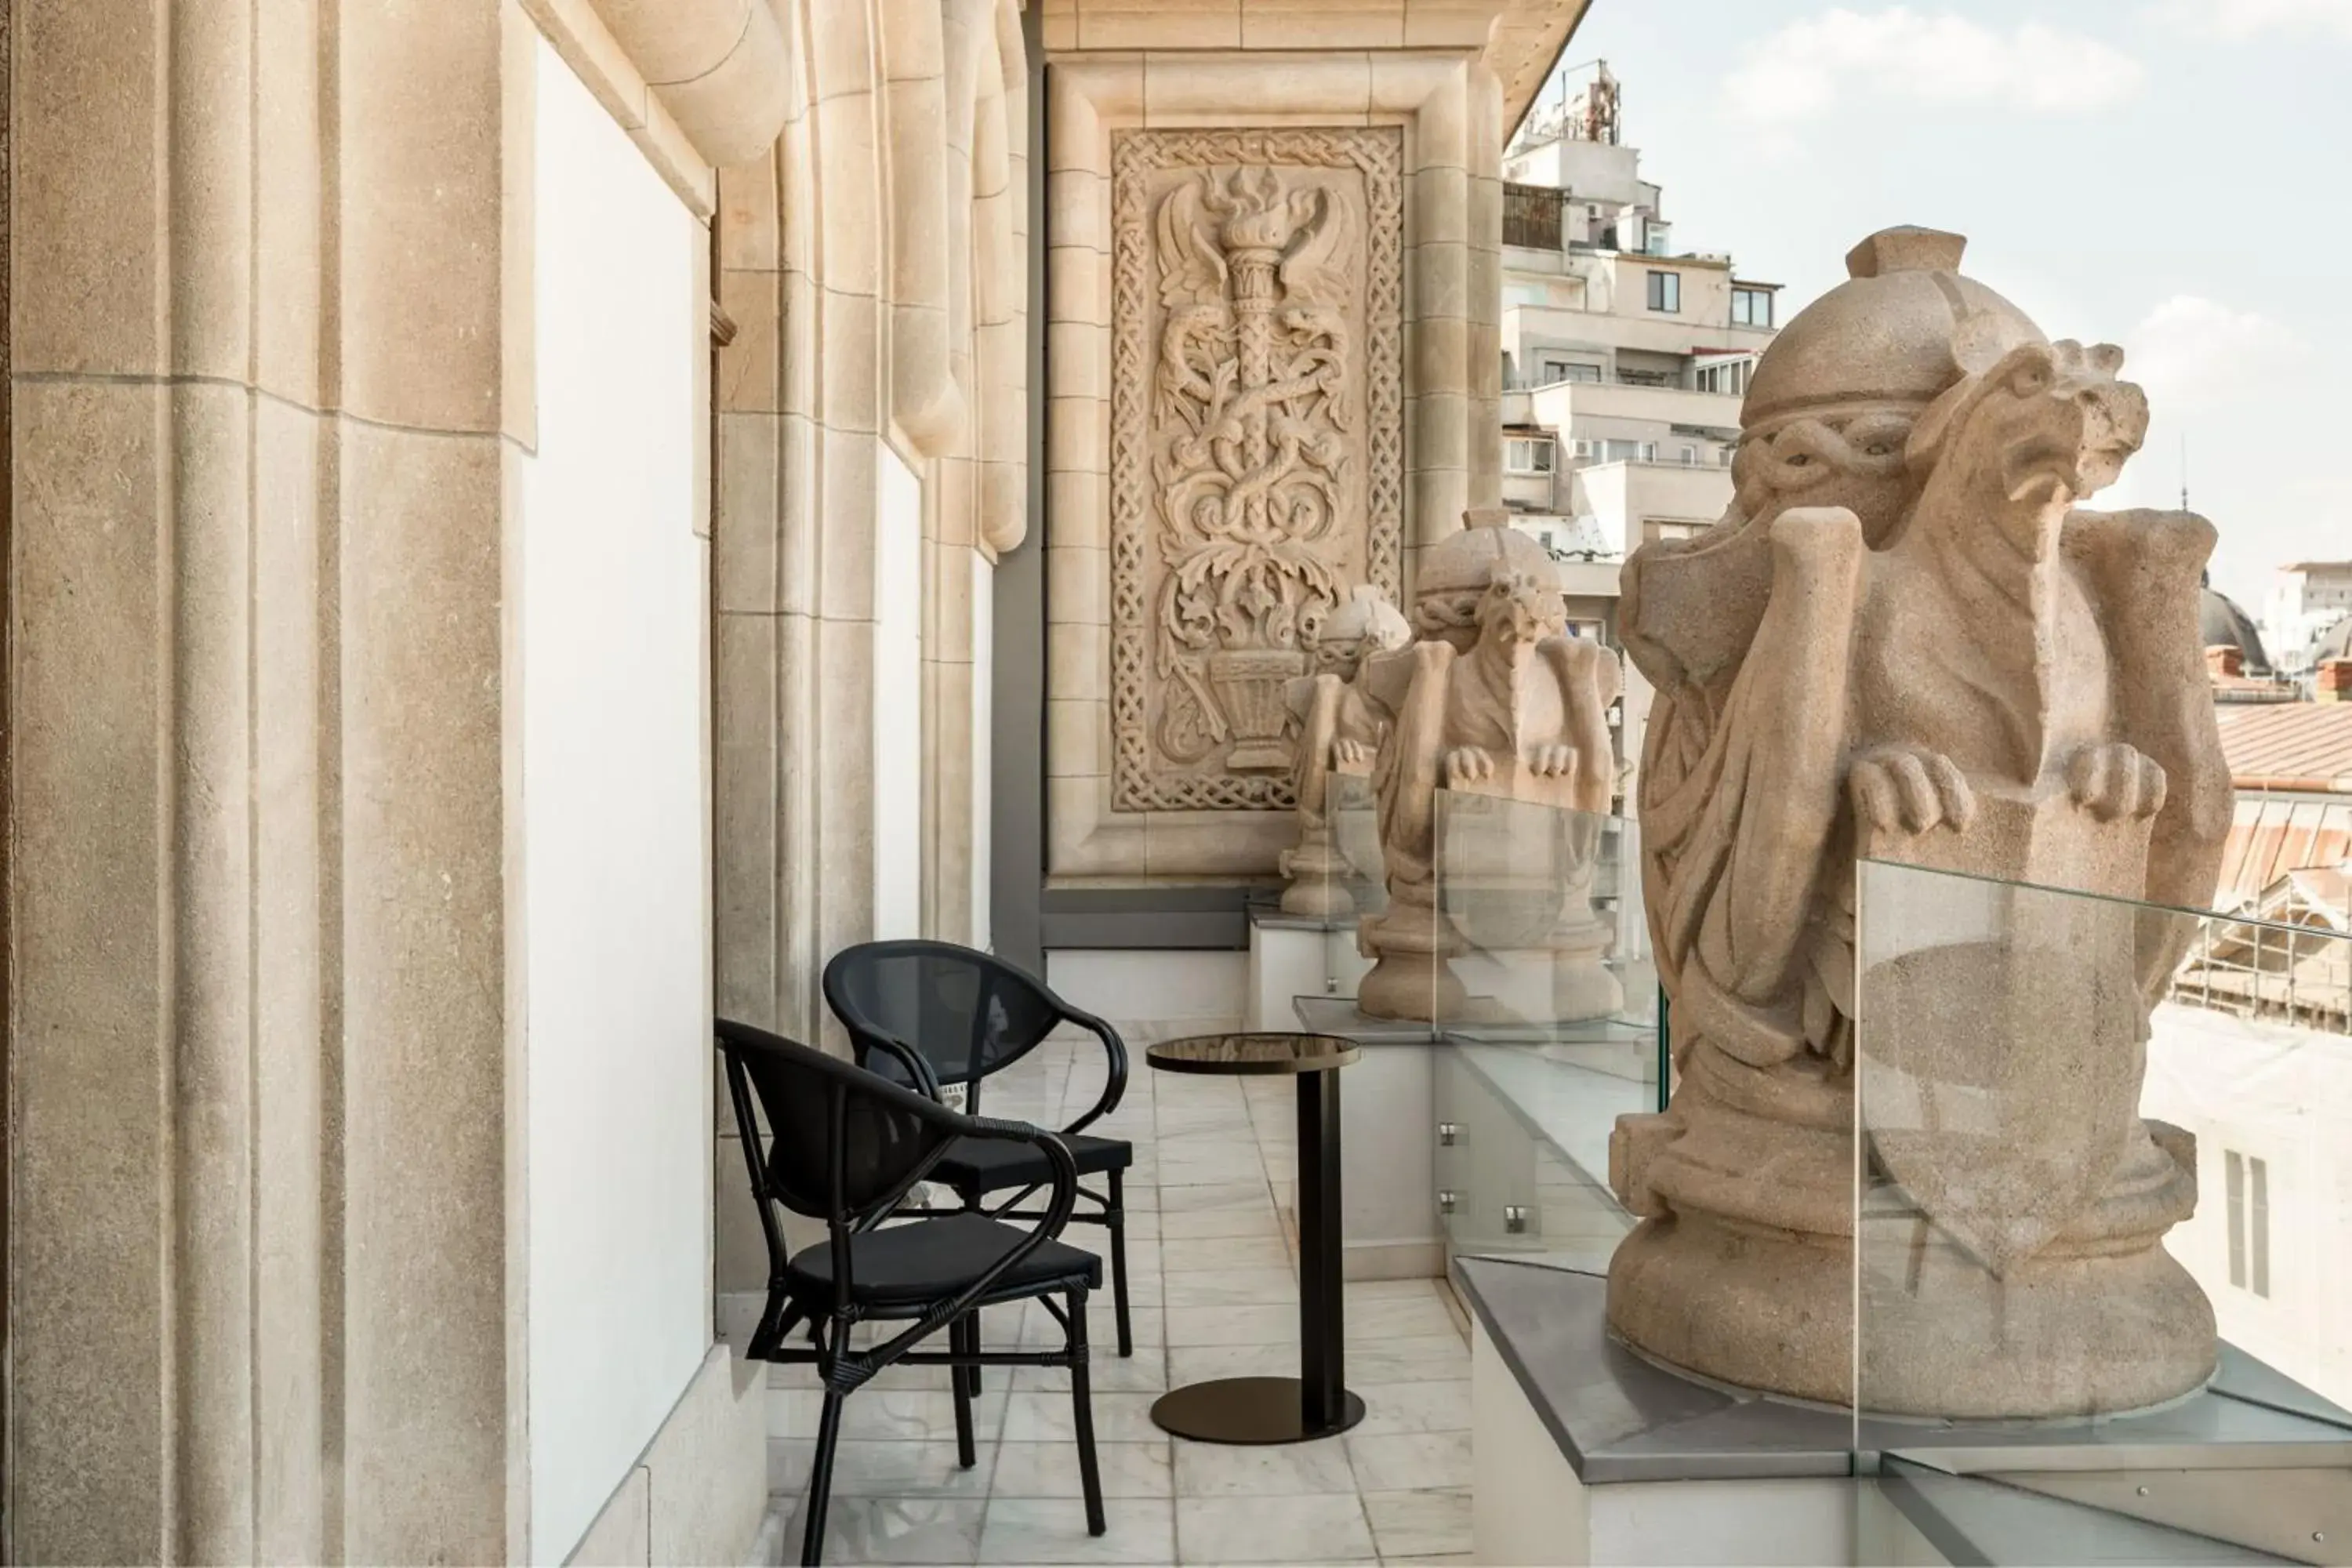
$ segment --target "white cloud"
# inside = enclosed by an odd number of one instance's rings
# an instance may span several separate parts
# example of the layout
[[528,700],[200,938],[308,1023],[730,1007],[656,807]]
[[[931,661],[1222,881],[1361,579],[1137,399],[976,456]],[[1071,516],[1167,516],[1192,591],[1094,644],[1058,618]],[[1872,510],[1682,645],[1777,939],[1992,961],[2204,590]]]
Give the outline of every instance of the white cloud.
[[1900,6],[1870,14],[1838,8],[1789,25],[1763,40],[1725,81],[1727,104],[1732,117],[1771,131],[1826,116],[1842,104],[1865,96],[1890,104],[1992,105],[2038,114],[2082,114],[2127,100],[2141,90],[2145,73],[2136,59],[2099,39],[2032,22],[2004,31],[1952,14],[1927,16]]
[[2237,310],[2199,296],[2179,295],[2161,302],[2126,336],[2125,376],[2145,386],[2155,407],[2168,413],[2210,407],[2248,394],[2262,394],[2308,355],[2308,346],[2285,327],[2256,312]]
[[2158,13],[2173,24],[2193,33],[2232,38],[2243,38],[2273,32],[2331,32],[2352,41],[2352,0],[2168,0]]

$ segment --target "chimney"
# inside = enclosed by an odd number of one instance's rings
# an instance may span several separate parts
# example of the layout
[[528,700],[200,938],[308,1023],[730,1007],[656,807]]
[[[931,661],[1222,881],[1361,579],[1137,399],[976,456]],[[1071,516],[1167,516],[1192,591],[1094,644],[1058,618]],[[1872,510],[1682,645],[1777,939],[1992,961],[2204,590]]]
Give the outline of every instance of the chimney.
[[2316,668],[2314,679],[2314,695],[2315,700],[2323,702],[2352,702],[2352,658],[2337,658],[2323,661]]
[[2207,646],[2204,654],[2210,678],[2216,679],[2242,676],[2243,650],[2234,643]]

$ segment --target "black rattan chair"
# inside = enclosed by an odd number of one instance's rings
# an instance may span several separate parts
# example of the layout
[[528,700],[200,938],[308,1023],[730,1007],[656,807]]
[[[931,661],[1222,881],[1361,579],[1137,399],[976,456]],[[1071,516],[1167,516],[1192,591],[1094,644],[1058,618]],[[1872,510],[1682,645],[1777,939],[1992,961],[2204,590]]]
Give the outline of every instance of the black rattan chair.
[[[1132,1355],[1122,1177],[1134,1160],[1129,1142],[1089,1135],[1084,1130],[1118,1107],[1127,1086],[1126,1047],[1110,1025],[1071,1005],[1029,973],[986,952],[937,941],[890,941],[855,945],[835,955],[822,975],[824,999],[846,1029],[862,1065],[937,1097],[942,1086],[965,1085],[967,1112],[980,1110],[982,1080],[1022,1058],[1066,1020],[1097,1036],[1105,1046],[1109,1066],[1103,1093],[1091,1108],[1059,1131],[1080,1175],[1104,1177],[1103,1192],[1080,1187],[1079,1195],[1097,1207],[1075,1211],[1072,1219],[1106,1226],[1108,1235],[1118,1350],[1121,1357]],[[1030,1217],[1012,1211],[1048,1180],[1047,1164],[1034,1146],[993,1137],[961,1139],[934,1168],[931,1179],[953,1190],[966,1212],[981,1211],[991,1194],[1017,1188],[1014,1197],[992,1211],[998,1217]],[[907,1063],[905,1046],[921,1057],[920,1067]]]
[[[746,1352],[752,1359],[817,1366],[824,1394],[807,1497],[802,1563],[820,1562],[831,1476],[845,1397],[892,1363],[950,1365],[961,1465],[969,1469],[976,1458],[971,1405],[981,1364],[1066,1366],[1071,1373],[1081,1481],[1090,1533],[1106,1531],[1091,1414],[1086,1301],[1100,1282],[1100,1260],[1055,1239],[1069,1220],[1077,1191],[1076,1167],[1059,1138],[1026,1124],[967,1116],[848,1063],[754,1027],[721,1019],[715,1029],[771,1262],[768,1303]],[[971,1212],[885,1226],[900,1200],[961,1141],[999,1139],[1034,1151],[1045,1166],[1051,1194],[1034,1226],[1024,1229]],[[1038,1298],[1066,1329],[1066,1347],[1057,1351],[981,1351],[975,1314],[979,1307]],[[827,1222],[828,1239],[793,1254],[786,1247],[775,1204]],[[903,1321],[908,1326],[860,1350],[852,1342],[859,1324]],[[944,1352],[914,1348],[943,1328],[950,1337]],[[786,1341],[805,1321],[811,1346],[787,1349]],[[770,1131],[762,1146],[761,1111]]]

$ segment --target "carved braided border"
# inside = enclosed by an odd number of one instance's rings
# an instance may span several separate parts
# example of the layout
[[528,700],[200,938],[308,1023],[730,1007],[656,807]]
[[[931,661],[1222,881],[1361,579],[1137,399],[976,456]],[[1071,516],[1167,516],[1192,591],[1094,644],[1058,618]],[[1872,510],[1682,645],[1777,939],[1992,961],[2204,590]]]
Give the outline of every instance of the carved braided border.
[[1402,132],[1394,128],[1118,131],[1112,137],[1113,205],[1110,488],[1112,808],[1118,811],[1291,809],[1297,802],[1290,781],[1280,778],[1154,774],[1144,697],[1150,617],[1144,593],[1150,513],[1149,481],[1150,228],[1145,176],[1154,168],[1254,164],[1354,168],[1364,177],[1367,198],[1366,276],[1367,561],[1369,578],[1394,603],[1400,595],[1402,508]]

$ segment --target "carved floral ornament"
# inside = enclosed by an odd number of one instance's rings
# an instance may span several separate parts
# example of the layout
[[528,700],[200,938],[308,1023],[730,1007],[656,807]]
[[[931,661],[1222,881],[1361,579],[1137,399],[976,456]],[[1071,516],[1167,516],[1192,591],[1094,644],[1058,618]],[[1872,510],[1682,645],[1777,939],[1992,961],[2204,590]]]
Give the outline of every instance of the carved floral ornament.
[[1392,130],[1127,132],[1115,138],[1112,464],[1112,681],[1115,809],[1281,809],[1294,804],[1295,723],[1284,697],[1286,682],[1307,672],[1320,623],[1362,583],[1396,594],[1402,520],[1401,135]]

